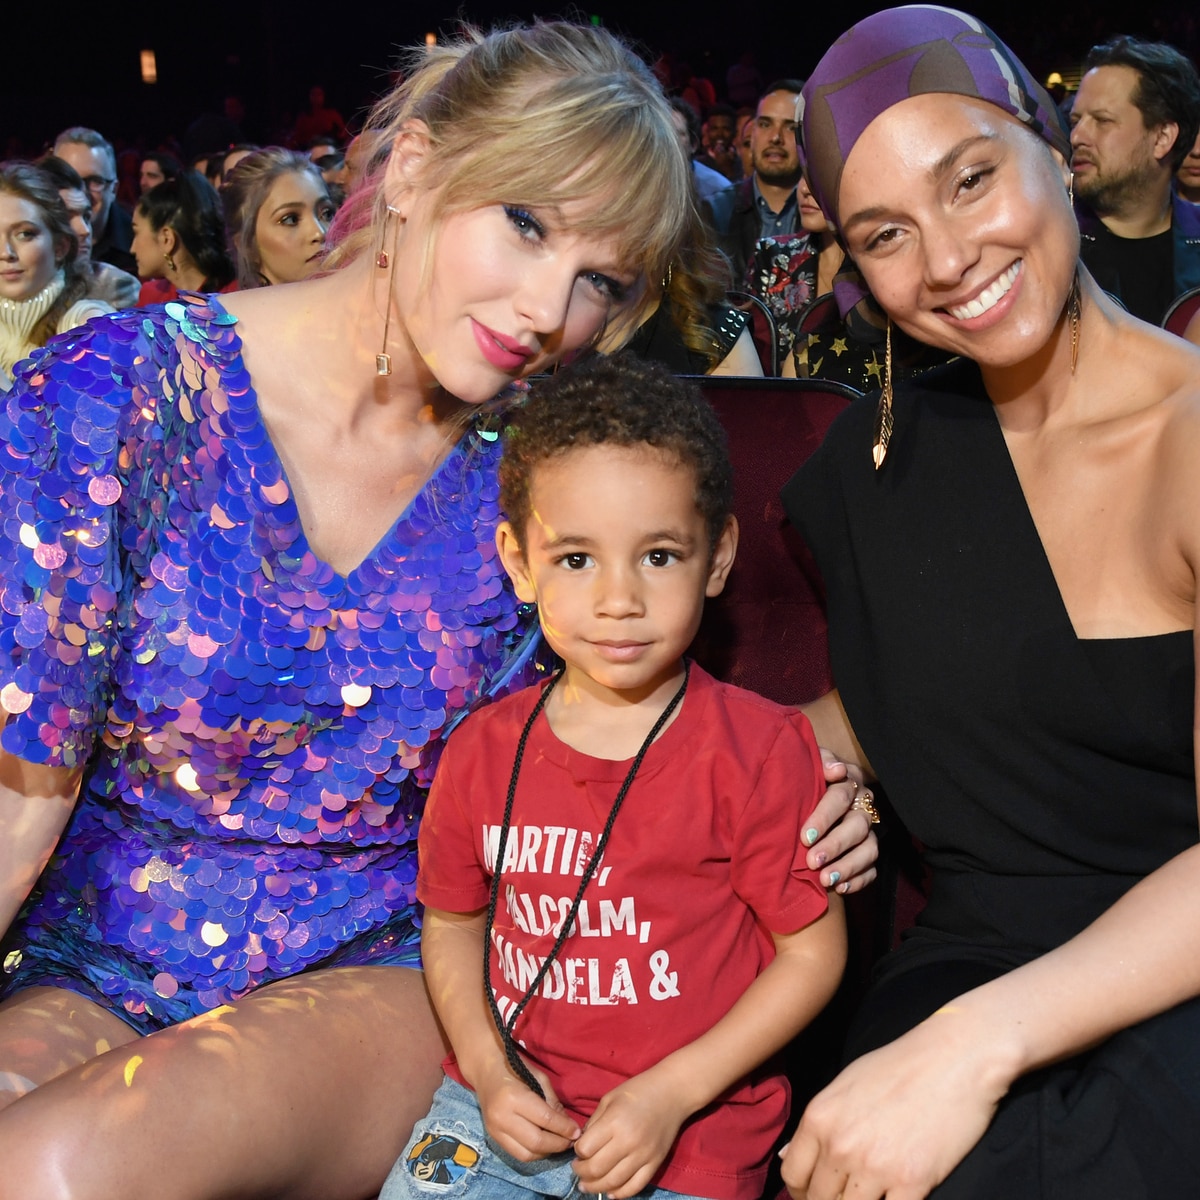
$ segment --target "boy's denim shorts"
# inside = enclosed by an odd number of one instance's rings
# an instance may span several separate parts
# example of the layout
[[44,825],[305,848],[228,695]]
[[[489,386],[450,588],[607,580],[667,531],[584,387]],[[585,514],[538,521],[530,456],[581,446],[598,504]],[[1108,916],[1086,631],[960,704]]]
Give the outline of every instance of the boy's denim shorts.
[[[529,1163],[513,1159],[487,1137],[475,1093],[446,1077],[436,1093],[430,1113],[416,1125],[408,1144],[390,1172],[378,1200],[526,1200],[533,1194],[564,1200],[580,1200],[583,1194],[572,1168],[574,1156],[569,1151]],[[638,1200],[702,1200],[659,1188],[649,1188],[639,1194]]]

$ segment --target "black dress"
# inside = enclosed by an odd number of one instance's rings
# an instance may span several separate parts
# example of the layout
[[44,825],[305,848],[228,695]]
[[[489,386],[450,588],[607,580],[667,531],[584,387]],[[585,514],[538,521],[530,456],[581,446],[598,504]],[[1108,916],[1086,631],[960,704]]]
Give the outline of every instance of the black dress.
[[[784,506],[811,546],[827,587],[832,670],[854,730],[908,829],[924,844],[933,880],[928,906],[899,949],[883,961],[850,1038],[850,1058],[895,1038],[954,996],[1062,944],[1098,917],[1137,881],[1198,840],[1192,735],[1194,673],[1191,631],[1142,638],[1087,640],[1076,637],[976,366],[957,361],[897,389],[894,430],[886,466],[876,473],[870,455],[873,404],[851,405],[835,423],[820,450],[784,489]],[[1126,1200],[1200,1193],[1200,1002],[1191,1002],[1115,1036],[1101,1048],[1018,1081],[982,1142],[934,1195],[943,1198]]]

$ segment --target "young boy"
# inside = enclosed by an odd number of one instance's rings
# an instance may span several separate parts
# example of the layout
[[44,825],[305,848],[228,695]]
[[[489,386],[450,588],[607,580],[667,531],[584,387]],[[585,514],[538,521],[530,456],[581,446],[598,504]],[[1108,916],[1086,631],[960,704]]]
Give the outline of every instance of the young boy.
[[677,1193],[717,1200],[748,1200],[761,1194],[770,1150],[787,1117],[789,1094],[785,1078],[762,1064],[820,1012],[838,984],[846,954],[841,910],[805,865],[804,821],[825,789],[819,752],[803,715],[716,681],[682,658],[700,622],[704,598],[721,592],[737,549],[730,468],[719,421],[690,387],[654,366],[620,358],[599,360],[536,388],[507,435],[500,498],[510,520],[498,529],[497,547],[520,599],[536,603],[546,639],[565,664],[555,682],[510,696],[470,717],[445,748],[421,828],[418,894],[426,906],[421,947],[433,1002],[453,1048],[445,1081],[390,1176],[380,1200],[456,1194],[517,1200],[530,1194],[565,1197],[577,1189],[615,1198]]

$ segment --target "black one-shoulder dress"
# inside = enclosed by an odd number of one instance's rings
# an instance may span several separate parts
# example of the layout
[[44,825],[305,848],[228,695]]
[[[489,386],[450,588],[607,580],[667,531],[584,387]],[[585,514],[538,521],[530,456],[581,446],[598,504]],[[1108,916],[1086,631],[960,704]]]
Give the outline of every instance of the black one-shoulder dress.
[[[933,877],[929,904],[900,947],[882,962],[849,1039],[851,1058],[902,1034],[951,998],[1063,943],[1098,917],[1135,883],[1199,839],[1192,735],[1194,664],[1191,630],[1131,639],[1081,640],[1073,628],[976,366],[957,361],[897,389],[894,432],[885,468],[876,473],[870,455],[873,402],[854,404],[835,423],[821,448],[783,490],[784,506],[816,556],[826,586],[832,669],[851,723],[898,813],[924,846]],[[982,1142],[938,1190],[938,1200],[1098,1200],[1200,1195],[1200,1000],[1126,1030],[1095,1050],[1018,1080]]]

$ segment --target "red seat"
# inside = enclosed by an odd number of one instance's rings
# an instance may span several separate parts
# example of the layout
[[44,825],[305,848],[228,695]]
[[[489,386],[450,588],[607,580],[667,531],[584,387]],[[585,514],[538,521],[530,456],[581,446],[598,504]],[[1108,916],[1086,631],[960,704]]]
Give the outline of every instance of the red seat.
[[1200,286],[1183,293],[1172,302],[1161,323],[1163,328],[1172,333],[1182,337],[1189,323],[1200,309]]
[[799,313],[796,319],[796,327],[798,335],[809,334],[836,327],[841,324],[841,315],[833,292],[827,292],[811,300]]
[[[707,601],[703,621],[690,652],[713,675],[786,704],[802,704],[823,694],[832,687],[821,581],[806,546],[786,520],[779,497],[782,486],[819,445],[835,416],[861,395],[845,385],[817,379],[740,379],[709,376],[697,380],[726,428],[735,475],[735,512],[741,529],[737,558],[723,594]],[[887,839],[891,848],[880,864],[880,880],[875,886],[850,898],[849,912],[854,948],[846,988],[851,997],[863,987],[871,963],[910,925],[924,903],[919,866],[909,839],[899,835]],[[896,832],[894,817],[887,832]]]
[[712,674],[782,703],[797,704],[816,698],[831,688],[821,587],[809,553],[785,518],[778,492],[820,443],[834,417],[860,394],[851,388],[821,380],[751,379],[707,376],[697,379],[727,431],[735,475],[735,512],[741,528],[737,559],[723,595],[709,601],[691,653]]

